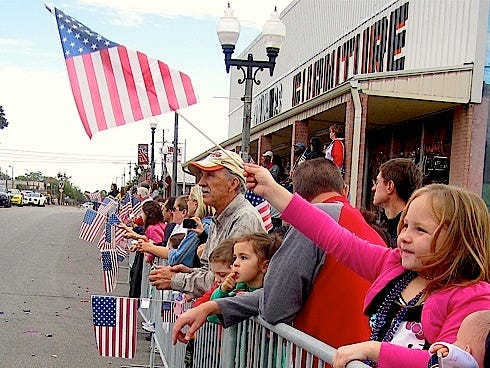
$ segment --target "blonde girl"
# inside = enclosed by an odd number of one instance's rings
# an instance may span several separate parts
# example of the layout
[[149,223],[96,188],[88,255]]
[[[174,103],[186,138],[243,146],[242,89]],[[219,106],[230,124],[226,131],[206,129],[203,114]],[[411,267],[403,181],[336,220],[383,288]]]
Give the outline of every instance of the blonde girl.
[[452,186],[435,184],[424,187],[414,192],[401,216],[396,249],[385,248],[362,240],[340,226],[324,212],[307,202],[298,195],[294,195],[275,183],[268,171],[256,165],[245,164],[248,188],[267,199],[276,208],[282,212],[282,218],[307,236],[319,246],[372,283],[365,299],[364,311],[369,316],[372,329],[371,340],[339,348],[333,360],[333,368],[341,368],[353,360],[366,360],[371,364],[380,368],[425,368],[429,357],[428,349],[431,343],[438,341],[454,342],[460,325],[464,318],[473,312],[488,308],[490,304],[490,241],[489,237],[490,217],[486,206],[482,199],[474,193]]

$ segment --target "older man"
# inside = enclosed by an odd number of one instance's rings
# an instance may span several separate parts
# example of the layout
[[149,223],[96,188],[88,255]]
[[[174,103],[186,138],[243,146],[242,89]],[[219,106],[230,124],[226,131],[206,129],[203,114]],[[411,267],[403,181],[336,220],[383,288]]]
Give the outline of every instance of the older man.
[[214,208],[216,212],[210,228],[207,242],[201,258],[202,268],[186,269],[180,265],[172,267],[158,267],[150,273],[149,279],[151,283],[159,289],[170,289],[182,291],[198,298],[212,286],[214,279],[213,273],[209,270],[208,259],[209,255],[221,241],[229,237],[234,237],[253,232],[265,232],[262,219],[257,211],[244,196],[245,186],[245,180],[243,174],[243,162],[239,155],[234,152],[226,150],[216,150],[203,160],[189,163],[188,170],[199,179],[198,183],[202,189],[204,203]]
[[[208,314],[220,314],[225,327],[235,324],[249,317],[259,314],[270,323],[292,323],[294,327],[330,345],[336,347],[368,339],[370,330],[367,317],[363,313],[363,298],[369,286],[368,282],[329,256],[295,228],[291,228],[286,234],[281,246],[271,259],[264,281],[264,287],[254,292],[216,300],[202,304],[181,315],[177,321],[173,333],[173,339],[186,340],[185,334],[180,329],[185,325],[190,325],[187,335],[192,334],[205,321]],[[307,200],[315,204],[334,218],[343,226],[362,238],[377,244],[385,245],[378,233],[366,223],[359,211],[351,206],[343,194],[344,185],[341,173],[333,162],[324,157],[303,162],[298,168],[293,179],[295,190]]]

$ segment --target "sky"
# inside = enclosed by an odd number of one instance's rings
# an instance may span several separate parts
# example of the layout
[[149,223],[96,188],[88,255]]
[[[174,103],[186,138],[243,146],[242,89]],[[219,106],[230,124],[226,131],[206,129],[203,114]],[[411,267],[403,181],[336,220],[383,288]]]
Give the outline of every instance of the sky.
[[[59,173],[66,173],[72,183],[83,191],[108,190],[112,182],[122,183],[124,177],[129,178],[129,162],[134,167],[137,157],[137,144],[151,142],[151,132],[148,119],[116,128],[99,132],[89,139],[82,126],[70,88],[58,33],[53,15],[46,10],[42,1],[24,0],[2,0],[0,19],[0,102],[10,126],[0,131],[0,171],[16,176],[38,170],[45,176],[55,176]],[[216,33],[216,27],[228,1],[211,0],[62,0],[50,3],[109,40],[154,57],[189,75],[199,96],[199,103],[182,110],[183,115],[215,142],[221,142],[228,138],[228,102],[230,79],[226,73],[221,48]],[[260,30],[276,5],[280,13],[291,0],[230,0],[235,16],[241,21],[241,32],[234,57],[238,56],[250,42],[260,35]],[[214,146],[211,142],[181,118],[179,125],[179,142],[185,145],[185,161]],[[171,142],[173,138],[174,113],[157,116],[158,124],[155,136],[156,175],[160,175],[161,160],[158,150],[164,140]]]

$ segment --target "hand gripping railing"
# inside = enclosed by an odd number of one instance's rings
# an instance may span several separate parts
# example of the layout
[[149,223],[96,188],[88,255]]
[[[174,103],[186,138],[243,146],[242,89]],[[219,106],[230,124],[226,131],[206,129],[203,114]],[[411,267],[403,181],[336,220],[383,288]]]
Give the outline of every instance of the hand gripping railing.
[[[258,316],[245,321],[224,330],[219,324],[205,323],[197,332],[192,342],[192,347],[179,343],[172,345],[171,340],[172,331],[177,317],[175,313],[176,302],[162,302],[162,293],[149,287],[148,278],[149,268],[146,264],[143,272],[142,289],[142,297],[150,298],[150,308],[144,310],[140,309],[140,314],[147,322],[154,322],[155,331],[152,337],[152,346],[158,346],[161,360],[166,368],[270,368],[302,368],[323,367],[332,362],[336,349],[286,324],[271,325]],[[370,366],[358,361],[351,361],[346,368],[367,368]],[[153,351],[150,355],[150,368],[154,365]],[[185,310],[191,307],[189,303],[178,307]]]

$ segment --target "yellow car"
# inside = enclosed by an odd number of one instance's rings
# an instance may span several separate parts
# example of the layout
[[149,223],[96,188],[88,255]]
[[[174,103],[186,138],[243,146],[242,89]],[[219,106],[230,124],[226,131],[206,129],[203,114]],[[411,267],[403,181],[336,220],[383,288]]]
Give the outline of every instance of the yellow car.
[[8,192],[11,202],[11,204],[21,207],[23,206],[23,194],[17,189],[10,189]]

